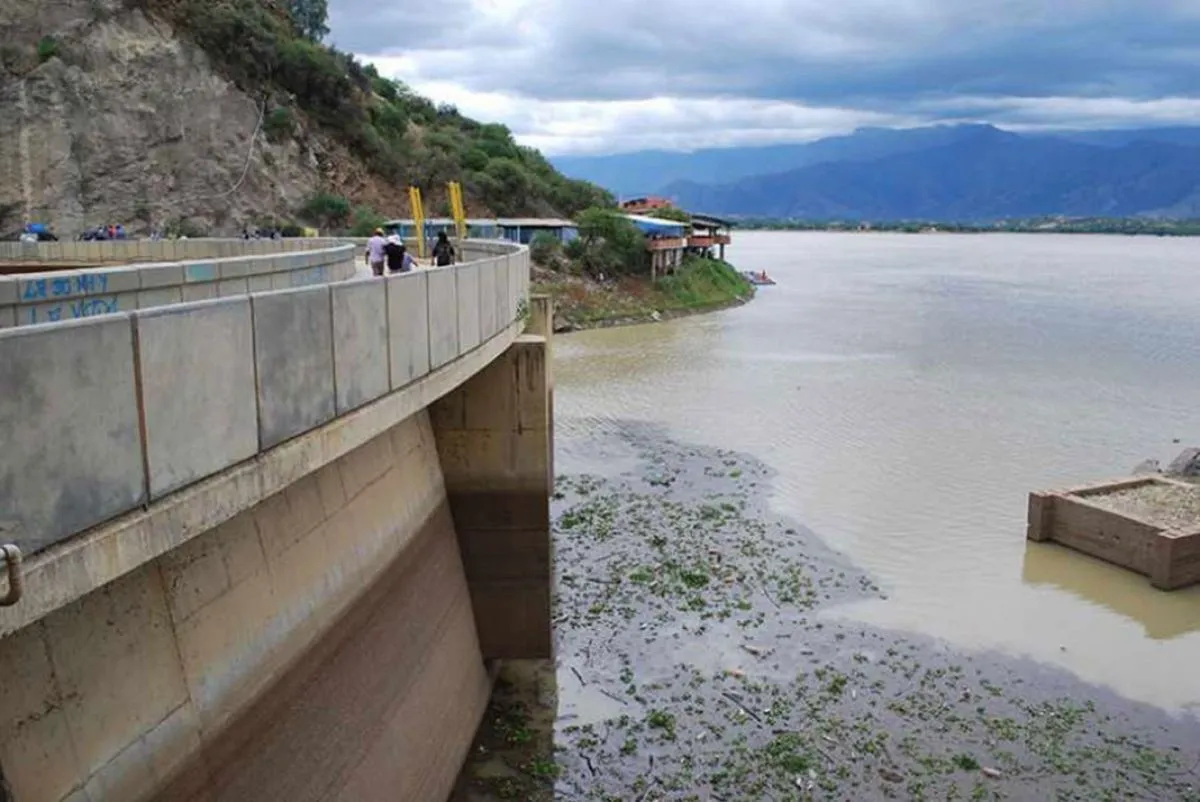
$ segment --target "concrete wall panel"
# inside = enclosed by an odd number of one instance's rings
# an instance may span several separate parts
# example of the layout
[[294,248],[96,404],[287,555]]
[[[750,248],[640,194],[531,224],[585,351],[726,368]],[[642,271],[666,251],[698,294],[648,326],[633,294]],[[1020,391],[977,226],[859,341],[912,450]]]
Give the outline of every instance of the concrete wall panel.
[[259,446],[252,321],[249,298],[244,297],[137,313],[135,317],[143,403],[150,495],[154,499],[253,456]]
[[475,265],[460,265],[455,268],[457,280],[459,342],[461,352],[466,352],[478,346],[482,342],[480,323],[480,292],[479,267]]
[[498,359],[429,409],[473,604],[482,653],[488,658],[552,658],[551,614],[552,560],[549,499],[552,491],[553,430],[551,421],[546,340],[541,337],[521,337]]
[[341,799],[359,801],[446,799],[486,703],[488,687],[428,419],[416,415],[290,488],[128,575],[0,641],[0,760],[14,800],[115,802],[151,798],[168,801]]
[[177,287],[164,287],[156,289],[143,290],[138,293],[137,304],[139,309],[145,309],[181,303],[182,299],[181,289]]
[[429,270],[427,274],[430,317],[429,322],[430,354],[431,368],[435,369],[449,362],[459,355],[458,309],[457,298],[457,281],[454,269],[442,268]]
[[387,303],[386,289],[383,283],[371,279],[332,285],[333,342],[336,385],[337,412],[341,414],[379,397],[390,391]]
[[478,265],[479,275],[480,317],[480,335],[482,340],[489,339],[497,333],[500,325],[498,296],[505,289],[499,283],[499,266],[503,259],[490,258]]
[[511,259],[508,255],[501,257],[497,280],[498,310],[498,316],[501,323],[501,328],[507,327],[515,319],[515,311],[513,307],[511,290],[512,280]]
[[397,389],[428,373],[430,368],[428,287],[426,273],[421,271],[390,276],[385,279],[388,308],[388,323],[391,367],[390,378],[392,389]]
[[6,458],[0,461],[0,525],[7,529],[6,539],[16,542],[27,554],[137,506],[146,499],[135,389],[132,323],[126,315],[85,321],[57,324],[36,329],[8,329],[0,332],[0,423]]
[[326,286],[282,292],[275,292],[252,296],[255,354],[258,386],[260,447],[266,449],[329,420],[335,415],[335,400],[330,289]]

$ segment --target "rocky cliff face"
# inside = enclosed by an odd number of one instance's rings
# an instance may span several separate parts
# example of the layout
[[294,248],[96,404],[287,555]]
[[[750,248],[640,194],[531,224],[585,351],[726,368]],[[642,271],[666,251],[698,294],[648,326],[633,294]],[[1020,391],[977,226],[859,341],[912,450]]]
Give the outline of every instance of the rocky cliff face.
[[335,143],[300,119],[296,136],[271,143],[262,130],[262,100],[245,94],[215,71],[206,54],[182,38],[167,24],[119,0],[0,0],[0,191],[0,235],[30,220],[47,222],[61,235],[71,236],[90,226],[119,222],[138,232],[186,220],[194,227],[213,233],[232,233],[267,216],[287,218],[314,193],[325,188],[372,205],[386,214],[403,215],[406,199],[400,190],[384,186]]

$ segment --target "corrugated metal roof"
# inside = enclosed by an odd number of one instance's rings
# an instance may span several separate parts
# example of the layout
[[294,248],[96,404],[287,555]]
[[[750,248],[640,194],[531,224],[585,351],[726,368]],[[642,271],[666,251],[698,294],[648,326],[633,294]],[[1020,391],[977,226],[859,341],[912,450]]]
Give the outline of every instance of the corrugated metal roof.
[[728,220],[707,214],[691,214],[693,224],[721,227],[728,227],[730,224]]
[[642,215],[626,214],[623,216],[632,221],[643,231],[649,233],[659,233],[672,234],[676,236],[684,236],[687,224],[677,221]]

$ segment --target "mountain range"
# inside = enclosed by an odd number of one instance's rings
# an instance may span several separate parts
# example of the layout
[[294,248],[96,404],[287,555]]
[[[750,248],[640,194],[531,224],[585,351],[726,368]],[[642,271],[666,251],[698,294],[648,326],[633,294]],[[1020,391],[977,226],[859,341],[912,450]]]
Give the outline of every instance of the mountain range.
[[599,183],[618,195],[655,194],[672,198],[680,207],[720,215],[810,219],[983,221],[1048,215],[1193,217],[1200,214],[1200,128],[1187,127],[1021,134],[986,125],[970,124],[906,129],[865,128],[848,135],[803,144],[703,150],[690,153],[643,152],[594,157],[564,157],[553,160],[563,173]]

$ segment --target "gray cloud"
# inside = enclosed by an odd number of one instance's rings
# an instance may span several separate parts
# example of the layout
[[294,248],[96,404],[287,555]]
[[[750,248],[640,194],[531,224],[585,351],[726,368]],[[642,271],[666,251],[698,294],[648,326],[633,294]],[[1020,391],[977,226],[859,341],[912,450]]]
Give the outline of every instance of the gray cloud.
[[[473,93],[499,93],[545,103],[673,98],[696,101],[729,97],[782,101],[804,107],[853,109],[865,118],[978,119],[991,114],[1028,122],[1029,112],[1013,108],[1011,98],[1119,98],[1138,101],[1197,96],[1200,52],[1200,0],[761,0],[732,4],[710,0],[607,0],[604,4],[570,0],[443,0],[435,5],[399,0],[330,0],[332,39],[339,47],[370,57],[405,57],[413,82],[455,85]],[[1033,113],[1037,125],[1052,116],[1044,107]]]
[[434,4],[357,0],[332,0],[333,37],[340,46],[369,55],[421,54],[421,73],[426,79],[453,81],[476,91],[507,91],[542,99],[633,98],[661,94],[692,96],[731,94],[824,103],[849,98],[886,105],[893,100],[933,94],[1105,95],[1144,97],[1193,93],[1197,87],[1194,64],[1200,39],[1198,4],[1176,0],[852,0],[764,0],[736,5],[710,0],[632,0],[528,2],[508,18],[480,11],[488,3],[450,0]]

